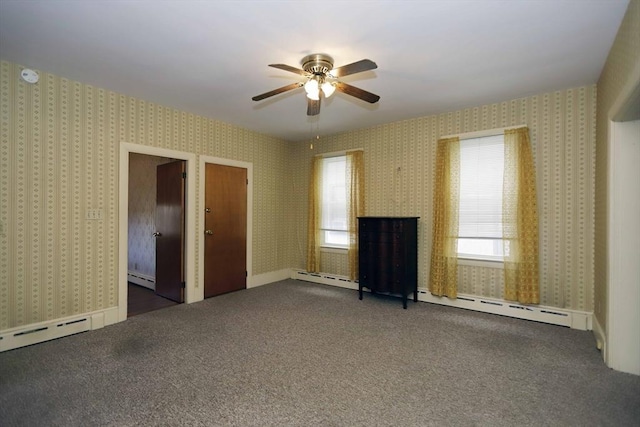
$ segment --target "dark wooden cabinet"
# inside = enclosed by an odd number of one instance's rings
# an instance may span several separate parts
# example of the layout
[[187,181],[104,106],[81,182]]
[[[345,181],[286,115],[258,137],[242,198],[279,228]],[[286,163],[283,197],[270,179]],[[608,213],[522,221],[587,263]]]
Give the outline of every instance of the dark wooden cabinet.
[[415,301],[417,302],[417,221],[419,217],[358,217],[359,230],[359,300],[363,298],[363,287],[369,288],[372,293],[380,292],[381,293],[398,294],[402,295],[403,308],[407,309],[407,296],[413,292]]

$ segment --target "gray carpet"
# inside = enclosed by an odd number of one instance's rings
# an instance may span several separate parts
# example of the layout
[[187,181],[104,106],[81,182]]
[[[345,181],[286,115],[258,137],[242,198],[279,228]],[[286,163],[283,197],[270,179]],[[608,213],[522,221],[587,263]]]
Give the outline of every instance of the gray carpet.
[[289,280],[229,294],[190,305],[185,304],[140,315],[113,326],[0,354],[0,426],[122,426],[145,425],[232,426],[512,426],[516,425],[583,426],[640,426],[640,377],[609,370],[604,364],[589,332],[412,301],[404,311],[399,299],[367,294],[360,302],[355,291]]

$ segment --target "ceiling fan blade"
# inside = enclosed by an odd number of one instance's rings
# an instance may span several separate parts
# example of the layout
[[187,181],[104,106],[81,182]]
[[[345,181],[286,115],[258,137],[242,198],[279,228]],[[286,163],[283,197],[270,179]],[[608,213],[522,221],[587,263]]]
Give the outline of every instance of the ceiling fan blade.
[[308,104],[307,115],[310,116],[314,116],[319,114],[320,112],[320,107],[321,103],[320,99],[316,100],[314,100],[307,98],[308,100]]
[[296,82],[268,92],[252,97],[253,102],[254,101],[259,101],[272,96],[288,91],[304,86],[302,82]]
[[311,74],[307,72],[307,71],[284,64],[269,64],[270,67],[272,67],[287,71],[304,76],[308,76]]
[[335,86],[338,91],[342,92],[360,99],[373,104],[377,102],[380,98],[380,96],[374,94],[351,85],[341,82],[336,82]]
[[359,61],[346,65],[333,69],[329,73],[332,77],[338,78],[349,75],[370,70],[376,69],[378,64],[368,59],[364,59]]

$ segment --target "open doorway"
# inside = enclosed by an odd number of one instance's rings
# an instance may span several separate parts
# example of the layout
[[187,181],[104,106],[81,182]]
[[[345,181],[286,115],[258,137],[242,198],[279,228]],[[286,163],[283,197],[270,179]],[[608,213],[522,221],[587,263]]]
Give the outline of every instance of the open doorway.
[[[161,208],[158,204],[159,199],[161,205],[165,203],[163,189],[172,186],[184,189],[184,185],[181,170],[172,175],[158,173],[166,168],[183,161],[170,158],[130,152],[129,157],[128,227],[127,294],[127,313],[128,317],[175,305],[183,301],[180,295],[167,295],[166,289],[167,275],[179,275],[170,279],[174,282],[173,286],[178,288],[173,293],[181,293],[180,283],[184,283],[182,267],[184,262],[183,240],[167,248],[163,241],[170,238],[159,231],[163,227],[158,222],[158,215]],[[182,216],[182,220],[177,219],[184,234],[184,198],[182,194],[182,205],[178,214]],[[159,256],[167,257],[167,251],[172,262],[158,265],[156,261]],[[165,271],[165,266],[177,271]],[[163,182],[163,180],[176,182]]]
[[[197,287],[195,273],[195,196],[196,154],[162,148],[122,142],[120,146],[119,177],[119,209],[118,232],[119,236],[118,253],[118,321],[124,321],[128,318],[129,282],[129,190],[130,154],[134,153],[170,159],[183,160],[186,172],[184,179],[184,208],[185,212],[184,241],[182,246],[184,251],[183,258],[184,272],[183,296],[186,303],[191,303],[203,299],[201,287]],[[136,261],[132,259],[134,270]]]

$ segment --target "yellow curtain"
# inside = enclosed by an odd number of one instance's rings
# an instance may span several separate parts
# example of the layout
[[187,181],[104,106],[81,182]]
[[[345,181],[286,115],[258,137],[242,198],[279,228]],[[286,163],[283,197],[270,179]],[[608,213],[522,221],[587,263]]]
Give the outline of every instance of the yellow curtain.
[[315,156],[312,161],[311,177],[309,185],[308,220],[307,247],[307,272],[320,272],[320,242],[321,210],[322,178],[322,156]]
[[538,239],[538,227],[537,206],[535,172],[528,128],[524,127],[516,129],[505,130],[504,139],[505,148],[504,165],[503,216],[504,269],[505,299],[516,301],[525,304],[539,304]]
[[458,227],[459,194],[460,180],[460,145],[458,136],[439,140],[437,145],[436,162],[436,173],[434,194],[433,241],[432,247],[429,289],[433,295],[457,298],[457,249]]
[[357,216],[364,216],[364,160],[363,151],[350,151],[346,153],[346,176],[347,198],[347,210],[348,248],[349,280],[354,280],[359,277],[358,264],[358,223]]

